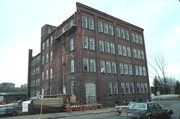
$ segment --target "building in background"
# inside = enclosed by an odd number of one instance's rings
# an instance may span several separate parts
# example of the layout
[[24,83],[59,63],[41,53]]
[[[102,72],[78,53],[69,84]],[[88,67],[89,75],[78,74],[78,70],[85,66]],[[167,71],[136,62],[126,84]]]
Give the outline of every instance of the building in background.
[[143,29],[139,27],[102,12],[87,6],[80,3],[76,3],[77,11],[60,25],[56,27],[48,24],[44,25],[41,29],[41,51],[37,56],[32,56],[32,50],[29,50],[28,84],[28,91],[29,97],[40,95],[43,89],[44,95],[55,94],[62,94],[75,95],[77,99],[77,103],[87,104],[98,103],[108,104],[108,105],[125,101],[132,101],[134,100],[141,101],[150,99],[150,94],[148,72]]

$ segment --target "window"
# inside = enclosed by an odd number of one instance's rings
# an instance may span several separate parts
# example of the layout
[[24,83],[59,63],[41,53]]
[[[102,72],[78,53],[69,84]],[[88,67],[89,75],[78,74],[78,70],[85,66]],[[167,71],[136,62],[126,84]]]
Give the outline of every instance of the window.
[[43,54],[42,59],[42,65],[44,65],[44,59],[45,59]]
[[83,35],[82,40],[83,49],[88,49],[88,37],[84,36]]
[[112,72],[113,74],[117,74],[116,62],[112,62]]
[[137,77],[139,74],[139,70],[138,65],[135,65],[135,73]]
[[118,55],[121,55],[121,57],[123,53],[122,50],[122,46],[118,44]]
[[99,41],[99,48],[100,52],[104,52],[104,41],[100,40]]
[[46,63],[50,62],[49,61],[49,56],[50,55],[46,54]]
[[53,61],[53,51],[50,51],[50,61]]
[[54,39],[52,35],[50,38],[50,44],[52,45],[54,41]]
[[128,57],[131,57],[131,51],[130,47],[127,47],[127,53]]
[[112,82],[108,82],[107,86],[108,92],[108,94],[112,94]]
[[44,80],[44,73],[43,71],[41,76],[42,80]]
[[142,52],[141,50],[141,58],[144,60],[145,59],[144,54],[143,50]]
[[142,76],[143,74],[142,70],[142,66],[139,66],[139,75]]
[[137,92],[140,93],[141,91],[140,87],[140,83],[137,83]]
[[98,32],[104,33],[103,32],[103,23],[99,21],[98,22]]
[[89,62],[88,59],[89,58],[83,58],[83,70],[84,72],[88,72],[89,70],[89,63],[87,62]]
[[133,65],[129,64],[129,74],[132,75],[133,75],[133,71],[132,66]]
[[131,34],[132,38],[132,42],[136,42],[135,38],[135,34],[133,33]]
[[142,36],[140,34],[139,36],[139,40],[140,44],[143,44]]
[[123,46],[123,56],[127,56],[126,47],[127,46]]
[[90,44],[89,49],[91,50],[95,50],[95,43],[94,38],[90,38],[89,41],[89,46]]
[[148,93],[148,87],[147,83],[144,84],[145,88],[145,93]]
[[139,39],[138,34],[135,35],[136,43],[140,44],[139,43]]
[[108,24],[106,23],[104,23],[104,34],[108,34]]
[[46,47],[49,47],[49,39],[47,39],[46,42]]
[[88,28],[87,21],[87,17],[86,16],[82,16],[82,27],[84,28]]
[[143,76],[146,76],[146,67],[143,66]]
[[105,73],[105,61],[101,60],[100,61],[100,65],[101,73]]
[[137,58],[137,53],[136,49],[133,49],[134,57],[135,58]]
[[121,29],[121,35],[122,37],[121,38],[125,40],[125,33],[124,29]]
[[106,61],[106,71],[107,73],[111,73],[111,66],[110,61]]
[[45,48],[45,42],[42,42],[42,50],[46,49]]
[[124,74],[124,72],[123,63],[119,63],[120,73],[120,74]]
[[117,82],[113,82],[113,92],[114,94],[118,94],[118,87]]
[[139,50],[137,50],[138,55],[138,59],[141,59],[141,51]]
[[109,35],[114,36],[113,26],[111,25],[109,25]]
[[128,75],[128,64],[124,64],[124,74],[127,75]]
[[93,18],[89,18],[89,28],[90,30],[94,30],[94,19]]
[[129,94],[130,94],[130,88],[129,83],[126,83],[126,93]]
[[50,79],[49,78],[49,70],[46,70],[46,80]]
[[131,93],[135,93],[134,87],[134,83],[130,83],[130,91]]
[[74,73],[75,69],[74,59],[72,59],[71,62],[71,73]]
[[110,53],[110,49],[109,42],[106,41],[105,44],[105,51],[106,53]]
[[118,28],[116,28],[116,36],[117,38],[121,38],[121,36],[120,29]]
[[90,59],[90,72],[96,72],[96,64],[95,59]]
[[53,69],[51,67],[50,72],[50,79],[53,79]]
[[111,53],[111,54],[115,54],[115,44],[114,43],[110,43]]
[[127,40],[129,40],[129,33],[126,29],[125,34],[126,41]]
[[120,84],[121,90],[124,95],[125,93],[125,83],[123,82],[121,83]]
[[74,39],[72,37],[70,40],[70,51],[73,51],[74,49]]
[[145,92],[144,83],[141,83],[141,92],[144,93]]

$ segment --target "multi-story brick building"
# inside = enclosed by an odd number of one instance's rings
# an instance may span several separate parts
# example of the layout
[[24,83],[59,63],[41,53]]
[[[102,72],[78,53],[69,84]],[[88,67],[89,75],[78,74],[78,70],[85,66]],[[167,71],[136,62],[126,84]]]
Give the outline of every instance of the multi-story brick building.
[[143,29],[139,27],[102,12],[77,2],[77,11],[60,25],[57,27],[49,25],[44,25],[41,30],[41,52],[37,55],[33,57],[32,54],[32,50],[29,51],[29,63],[28,82],[29,96],[34,96],[40,94],[43,88],[45,94],[61,94],[76,95],[78,103],[117,103],[125,100],[129,101],[136,100],[146,100],[150,98],[150,94],[148,74],[145,46]]

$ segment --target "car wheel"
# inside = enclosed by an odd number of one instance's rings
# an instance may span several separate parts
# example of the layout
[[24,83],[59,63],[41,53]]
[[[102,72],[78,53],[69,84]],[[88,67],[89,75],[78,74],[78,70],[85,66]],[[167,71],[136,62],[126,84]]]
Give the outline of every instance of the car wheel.
[[152,119],[152,117],[151,116],[147,116],[146,119]]

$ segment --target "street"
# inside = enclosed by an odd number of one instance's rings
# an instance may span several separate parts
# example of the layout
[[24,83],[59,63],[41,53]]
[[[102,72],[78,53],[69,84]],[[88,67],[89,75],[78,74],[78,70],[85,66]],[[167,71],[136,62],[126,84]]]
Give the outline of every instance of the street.
[[[119,117],[117,113],[113,112],[111,112],[113,108],[103,108],[105,109],[93,110],[84,111],[65,112],[59,113],[43,114],[42,117],[44,119],[86,119],[84,118],[89,119],[119,119]],[[180,112],[180,101],[160,101],[160,104],[164,107],[172,108],[174,113],[172,116],[172,119],[179,119],[180,117],[179,118]],[[39,119],[40,117],[40,115],[21,115],[23,116],[18,116],[4,117],[0,117],[0,118],[7,119]]]

